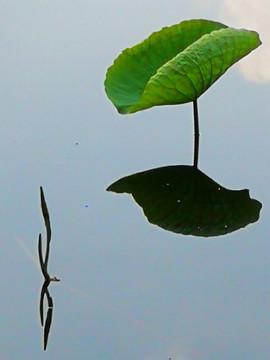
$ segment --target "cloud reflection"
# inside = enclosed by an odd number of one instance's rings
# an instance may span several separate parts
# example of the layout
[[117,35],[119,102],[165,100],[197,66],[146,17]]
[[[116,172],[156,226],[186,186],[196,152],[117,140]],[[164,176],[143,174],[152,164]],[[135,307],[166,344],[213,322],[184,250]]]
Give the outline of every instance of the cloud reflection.
[[263,44],[253,55],[241,60],[237,65],[239,69],[245,77],[247,79],[256,82],[270,82],[270,38],[269,25],[270,3],[268,0],[259,0],[255,2],[252,0],[225,0],[221,3],[220,14],[220,20],[233,27],[242,27],[255,30],[259,33]]

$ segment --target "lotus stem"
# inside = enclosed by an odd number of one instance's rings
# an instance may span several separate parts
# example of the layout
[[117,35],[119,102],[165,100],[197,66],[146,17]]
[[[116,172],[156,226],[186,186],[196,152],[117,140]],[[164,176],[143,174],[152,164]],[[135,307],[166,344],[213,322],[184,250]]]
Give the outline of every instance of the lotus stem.
[[199,130],[199,122],[198,109],[197,100],[196,100],[194,101],[193,102],[193,107],[194,125],[194,156],[193,165],[196,169],[198,168],[199,150],[199,135],[200,137]]

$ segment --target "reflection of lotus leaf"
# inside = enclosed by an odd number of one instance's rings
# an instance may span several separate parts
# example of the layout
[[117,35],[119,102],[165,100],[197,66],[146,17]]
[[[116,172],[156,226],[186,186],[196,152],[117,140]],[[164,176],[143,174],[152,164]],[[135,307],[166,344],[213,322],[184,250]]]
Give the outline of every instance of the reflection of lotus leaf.
[[123,178],[110,185],[107,190],[118,193],[130,193],[138,204],[142,207],[144,212],[150,223],[156,224],[164,229],[177,233],[188,235],[203,236],[205,237],[223,235],[232,232],[258,220],[261,207],[261,203],[256,200],[249,198],[249,190],[228,190],[218,184],[198,169],[193,166],[168,166],[150,170],[131,175]]

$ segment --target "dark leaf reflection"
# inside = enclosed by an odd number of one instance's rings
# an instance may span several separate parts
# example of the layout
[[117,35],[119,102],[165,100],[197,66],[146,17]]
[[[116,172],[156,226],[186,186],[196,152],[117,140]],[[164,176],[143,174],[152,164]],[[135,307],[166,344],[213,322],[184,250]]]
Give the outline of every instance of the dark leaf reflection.
[[[42,253],[42,237],[39,233],[38,242],[38,252],[40,265],[42,273],[44,277],[44,282],[41,289],[40,296],[40,302],[39,306],[41,326],[44,327],[44,350],[46,350],[50,331],[51,327],[53,311],[53,300],[49,292],[49,286],[51,281],[61,281],[55,277],[51,277],[48,272],[48,265],[50,248],[51,234],[51,229],[49,213],[45,199],[44,193],[42,187],[40,187],[41,208],[46,230],[46,245],[45,260]],[[44,304],[45,294],[47,301],[47,312],[46,316],[45,325],[44,324]]]
[[158,168],[134,174],[120,179],[108,187],[106,191],[111,191],[117,193],[129,193],[142,208],[149,222],[169,231],[186,235],[190,235],[206,237],[224,235],[237,230],[257,221],[259,216],[262,205],[259,201],[250,198],[248,190],[230,190],[223,187],[202,172],[195,166],[176,165]]

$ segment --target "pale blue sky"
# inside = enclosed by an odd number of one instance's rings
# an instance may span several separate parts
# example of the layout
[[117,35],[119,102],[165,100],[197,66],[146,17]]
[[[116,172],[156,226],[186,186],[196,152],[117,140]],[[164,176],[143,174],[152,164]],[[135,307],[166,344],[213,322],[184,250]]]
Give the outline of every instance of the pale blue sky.
[[[106,70],[122,50],[135,44],[162,27],[192,18],[205,18],[224,22],[228,25],[238,26],[237,17],[229,1],[144,1],[28,0],[24,1],[8,0],[0,4],[1,49],[0,92],[1,96],[0,149],[2,154],[0,204],[2,250],[0,254],[0,270],[2,274],[0,345],[1,358],[16,360],[22,356],[28,360],[35,359],[168,360],[187,360],[268,359],[270,350],[269,311],[269,217],[270,211],[269,180],[269,86],[267,70],[260,61],[260,75],[253,71],[255,65],[248,65],[240,71],[234,66],[199,101],[201,135],[200,168],[220,184],[231,189],[249,188],[251,196],[264,203],[260,220],[241,231],[219,238],[203,239],[172,234],[149,224],[130,196],[106,193],[107,186],[122,176],[156,167],[173,164],[191,164],[193,147],[192,108],[190,104],[180,106],[155,108],[128,116],[119,115],[105,95],[103,85]],[[44,230],[39,205],[39,185],[43,186],[51,217],[53,232],[49,270],[62,281],[49,287],[55,303],[53,323],[47,352],[43,354],[38,312],[38,298],[42,280],[39,268],[33,261],[37,256],[37,234]],[[265,12],[255,13],[251,29],[264,22],[267,4],[260,0]],[[239,19],[239,27],[249,27],[250,13],[247,6],[241,14],[246,13],[248,17]],[[268,56],[267,33],[262,33],[266,43],[264,57]],[[257,54],[255,50],[250,56],[256,61]],[[233,0],[241,9],[242,1]]]

